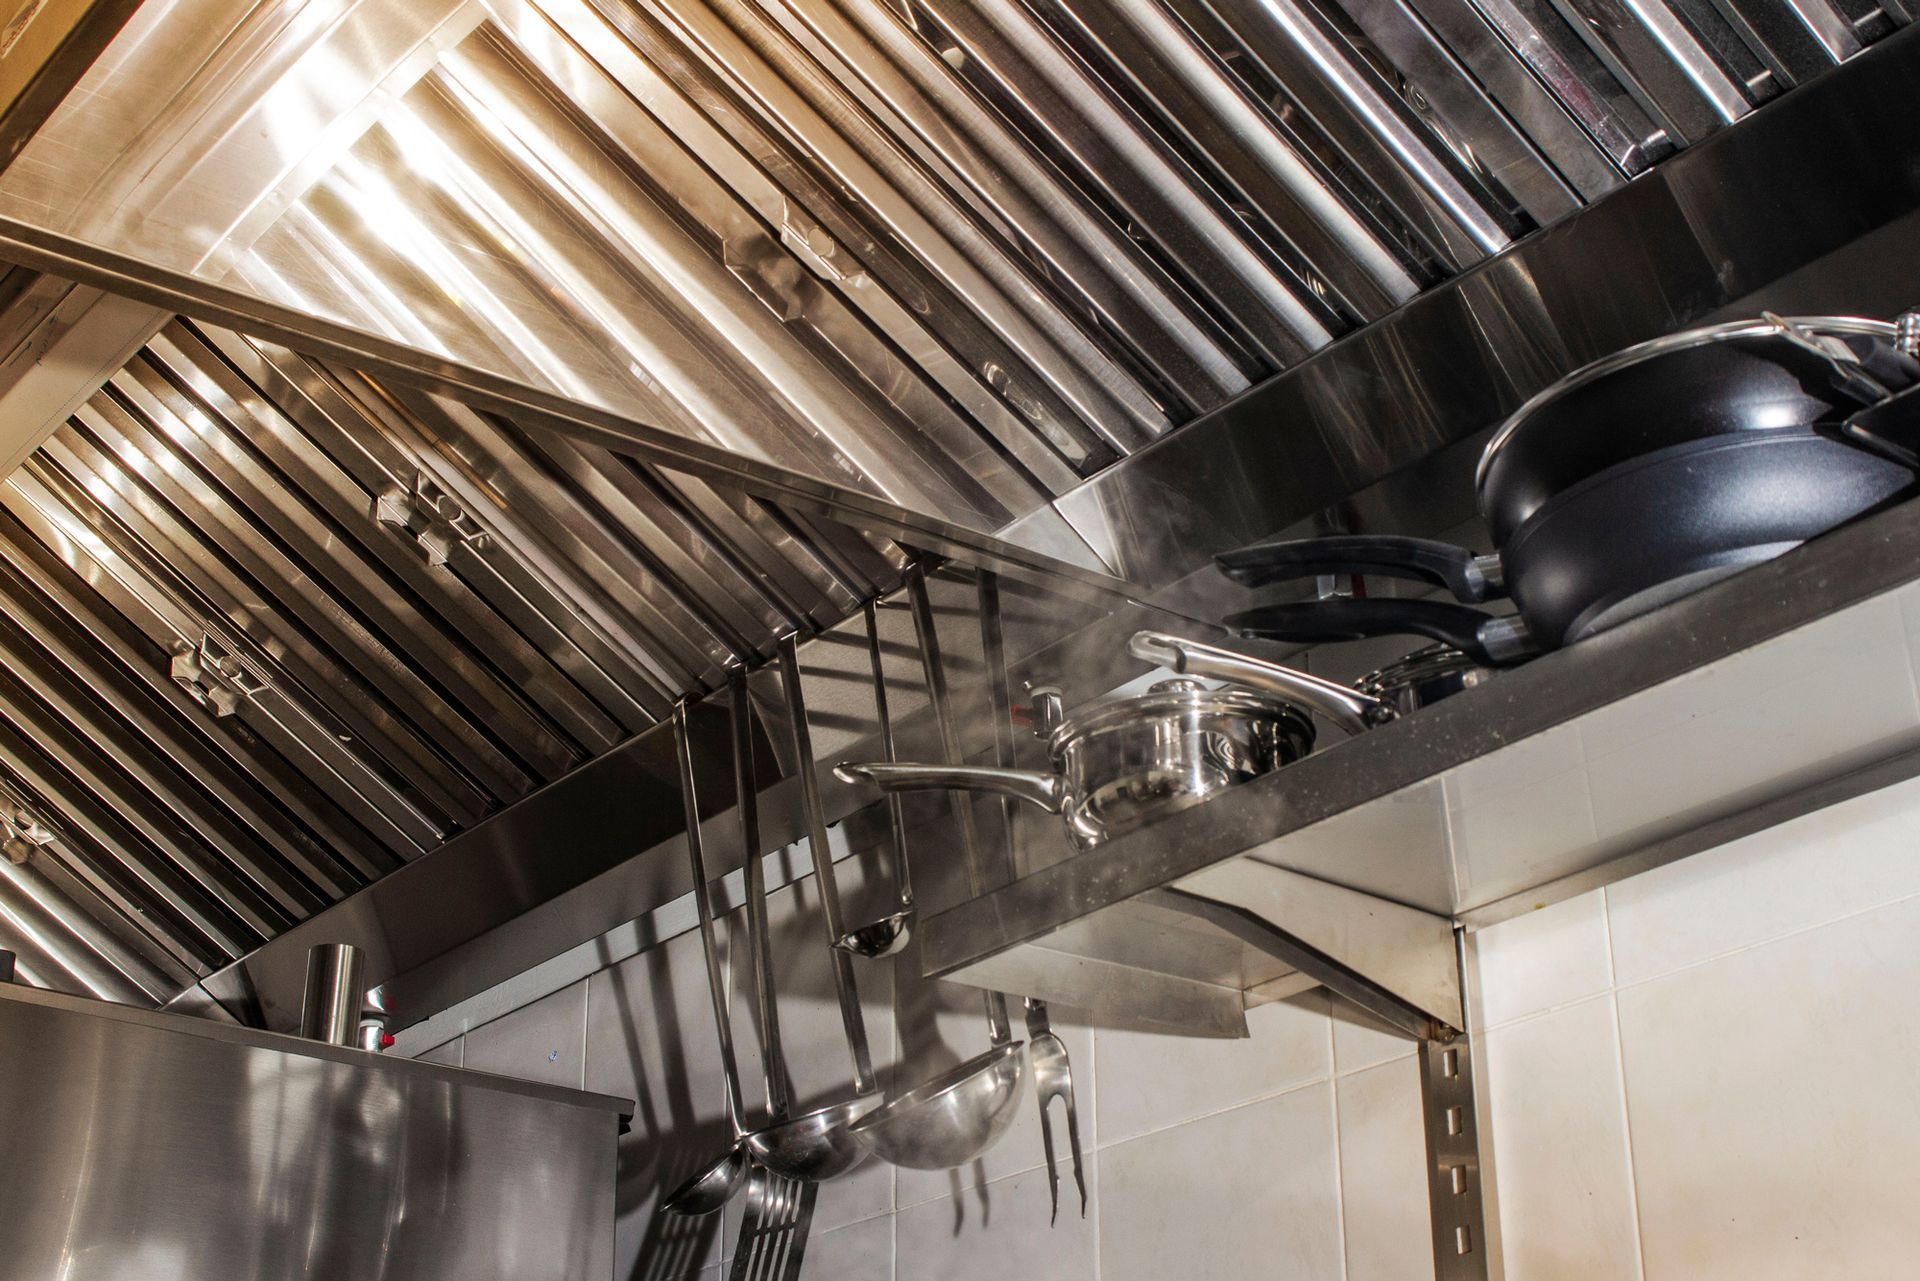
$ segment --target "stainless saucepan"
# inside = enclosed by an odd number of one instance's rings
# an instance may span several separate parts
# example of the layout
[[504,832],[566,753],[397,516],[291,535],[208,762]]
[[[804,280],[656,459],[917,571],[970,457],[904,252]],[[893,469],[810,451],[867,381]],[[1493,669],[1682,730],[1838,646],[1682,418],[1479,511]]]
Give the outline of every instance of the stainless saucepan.
[[[1314,730],[1309,715],[1289,701],[1243,688],[1211,689],[1191,678],[1158,682],[1145,693],[1103,703],[1059,724],[1048,737],[1052,772],[970,766],[874,762],[842,763],[834,772],[845,782],[869,782],[886,791],[952,788],[1008,795],[1063,815],[1075,844],[1088,849],[1303,757],[1313,748]],[[1241,677],[1262,668],[1292,676],[1286,668],[1241,656]]]

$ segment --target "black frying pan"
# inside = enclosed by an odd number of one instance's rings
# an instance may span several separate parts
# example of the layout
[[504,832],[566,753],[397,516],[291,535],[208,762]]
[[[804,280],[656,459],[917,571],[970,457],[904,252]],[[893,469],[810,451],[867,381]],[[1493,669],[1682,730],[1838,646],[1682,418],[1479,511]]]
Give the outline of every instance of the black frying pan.
[[[1225,573],[1248,586],[1325,574],[1379,574],[1433,583],[1471,604],[1511,595],[1519,617],[1505,620],[1437,602],[1345,601],[1330,626],[1349,636],[1414,632],[1466,648],[1484,661],[1508,662],[1579,639],[1762,560],[1915,491],[1920,439],[1920,365],[1888,346],[1886,324],[1839,353],[1806,344],[1839,341],[1818,325],[1870,327],[1871,322],[1775,322],[1774,365],[1754,356],[1766,341],[1746,326],[1723,326],[1646,345],[1576,374],[1560,386],[1573,411],[1563,420],[1552,397],[1532,400],[1498,432],[1482,461],[1479,498],[1500,550],[1491,558],[1427,540],[1361,535],[1256,545],[1215,558]],[[1279,607],[1227,620],[1245,633],[1298,642],[1332,639],[1298,611]],[[1700,383],[1699,351],[1724,348],[1739,358],[1713,364],[1728,381]],[[1593,412],[1602,403],[1611,409],[1615,431]]]
[[[1872,393],[1851,379],[1837,381],[1834,360],[1843,349],[1866,377],[1897,389],[1910,385],[1920,372],[1886,342],[1884,323],[1834,319],[1805,321],[1762,320],[1689,331],[1630,348],[1584,367],[1538,394],[1507,419],[1483,453],[1476,479],[1476,494],[1495,545],[1501,546],[1552,497],[1621,463],[1699,440],[1841,421],[1872,400]],[[1802,345],[1777,325],[1803,326],[1813,341],[1837,344],[1823,352]]]

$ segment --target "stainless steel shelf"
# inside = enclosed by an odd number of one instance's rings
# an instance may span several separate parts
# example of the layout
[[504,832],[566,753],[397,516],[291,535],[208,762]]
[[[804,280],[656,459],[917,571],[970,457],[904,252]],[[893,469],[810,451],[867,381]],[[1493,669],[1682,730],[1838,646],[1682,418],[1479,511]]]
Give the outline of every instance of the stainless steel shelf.
[[1231,1006],[1288,990],[1284,967],[1199,967],[1207,946],[1189,931],[1142,930],[1142,909],[1176,906],[1210,926],[1215,949],[1228,936],[1360,999],[1385,992],[1383,1014],[1418,1036],[1422,1016],[1459,1029],[1458,993],[1432,977],[1452,966],[1452,927],[1494,918],[1728,838],[1920,772],[1920,705],[1913,675],[1920,630],[1920,530],[1920,507],[1910,503],[1829,535],[1779,559],[1401,721],[1339,743],[1218,799],[930,917],[919,933],[928,975],[1027,991],[1090,1003],[1143,1004],[1108,967],[1187,982],[1191,1031],[1231,1035]]

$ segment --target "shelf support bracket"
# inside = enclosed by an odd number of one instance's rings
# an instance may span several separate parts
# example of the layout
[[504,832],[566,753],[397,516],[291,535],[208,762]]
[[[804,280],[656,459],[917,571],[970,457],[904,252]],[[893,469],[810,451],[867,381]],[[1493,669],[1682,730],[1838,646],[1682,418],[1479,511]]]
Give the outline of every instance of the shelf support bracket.
[[1449,919],[1247,857],[1215,866],[1143,895],[1142,900],[1196,917],[1287,964],[1405,1034],[1418,1040],[1451,1040],[1464,1026],[1460,978],[1453,924]]

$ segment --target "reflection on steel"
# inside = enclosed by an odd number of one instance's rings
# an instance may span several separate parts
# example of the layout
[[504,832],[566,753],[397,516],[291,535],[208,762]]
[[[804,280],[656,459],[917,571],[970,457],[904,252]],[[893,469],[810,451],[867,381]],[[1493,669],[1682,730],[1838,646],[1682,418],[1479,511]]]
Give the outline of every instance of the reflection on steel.
[[[215,967],[651,725],[672,697],[715,684],[728,664],[751,660],[783,632],[833,621],[894,580],[897,549],[587,447],[530,439],[510,422],[402,391],[234,334],[173,321],[0,486],[0,747],[0,798],[37,817],[14,837],[43,851],[36,864],[70,878],[87,927],[202,969]],[[432,566],[415,537],[378,518],[404,494],[421,529],[458,528]]]
[[1226,862],[1148,896],[1149,901],[1187,913],[1269,953],[1407,1035],[1422,1038],[1449,1036],[1465,1024],[1461,982],[1450,919],[1251,859]]
[[[368,943],[371,972],[443,992],[488,930],[546,903],[501,955],[537,960],[657,905],[674,878],[643,859],[610,895],[592,888],[669,829],[632,839],[580,790],[651,775],[654,719],[789,632],[825,630],[895,584],[907,545],[1084,594],[1010,640],[1015,669],[1138,583],[1173,584],[1214,551],[1263,537],[1483,427],[1572,365],[1710,312],[1920,208],[1910,136],[1861,126],[1905,113],[1920,63],[1904,5],[1872,21],[1857,0],[1478,0],[1179,0],[942,0],[353,3],[330,28],[289,21],[286,5],[155,0],[0,185],[0,256],[178,314],[0,486],[0,782],[58,836],[31,858],[32,903],[0,883],[6,938],[66,921],[55,948],[22,942],[23,964],[77,990],[165,994],[198,976],[290,1027],[303,967],[255,950],[378,882],[344,941]],[[0,380],[67,294],[20,269],[0,277]],[[1109,663],[1032,674],[1085,700]],[[1636,184],[1622,181],[1682,142],[1712,134]],[[442,911],[442,874],[470,890],[459,912]]]
[[66,833],[35,851],[26,862],[0,861],[0,945],[16,952],[32,967],[34,983],[133,1004],[155,1004],[190,979],[193,973],[152,944],[144,947],[123,937],[106,907],[87,893],[87,886],[64,870],[74,850]]
[[[26,11],[15,11],[7,26],[6,52],[13,55],[6,82],[8,97],[0,103],[0,170],[4,170],[57,110],[107,46],[140,7],[140,0],[91,0],[81,4],[60,5],[42,15],[43,4]],[[24,31],[38,20],[31,40],[22,41]]]
[[320,944],[309,949],[307,975],[302,1009],[300,1034],[307,1039],[338,1046],[356,1044],[365,988],[363,955],[359,949],[346,944]]
[[[1030,992],[1058,1004],[1070,1002],[1097,1018],[1185,1037],[1232,1039],[1248,1037],[1246,988],[1283,979],[1294,971],[1254,947],[1141,897],[1084,918],[1037,941],[1006,948],[947,976],[955,981],[1005,991]],[[1130,940],[1153,939],[1152,966],[1138,965],[1126,952]]]
[[805,474],[976,530],[992,529],[1487,255],[1891,31],[1905,8],[1853,22],[1829,0],[1482,0],[1473,6],[1422,0],[843,0],[833,5],[785,0],[356,1],[314,22],[293,1],[157,0],[140,13],[0,182],[0,213],[568,397],[700,448]]
[[[1913,169],[1865,163],[1842,145],[1848,112],[1899,98],[1920,68],[1920,49],[1908,33],[1698,149],[1472,276],[1442,288],[1363,335],[1110,472],[1060,505],[1092,540],[1112,547],[1135,574],[1159,583],[1181,577],[1215,551],[1268,535],[1392,468],[1492,423],[1581,358],[1696,320],[1702,312],[1804,265],[1878,223],[1920,209]],[[623,843],[619,825],[591,798],[608,793],[609,779],[664,778],[658,747],[648,739],[598,763],[447,848],[448,859],[418,866],[355,901],[351,931],[289,936],[213,982],[220,995],[245,1009],[249,981],[275,1026],[286,1026],[305,945],[332,937],[378,943],[372,962],[378,982],[407,975],[414,986],[405,1017],[415,1019],[687,892],[664,849],[618,874],[613,870],[633,851],[671,840],[668,829]],[[1111,655],[1145,619],[1119,621],[1078,649],[1066,642],[1019,672],[1037,684],[1071,684],[1070,705],[1106,691]],[[1746,207],[1702,203],[1760,180],[1755,156],[1778,155],[1809,165],[1818,152],[1836,159],[1823,186],[1775,190],[1768,199],[1796,201],[1792,223],[1746,221]],[[865,690],[864,649],[850,632],[841,646],[807,647],[809,677],[833,650],[844,687]],[[770,798],[764,807],[769,848],[794,838],[793,818]],[[1022,633],[1010,653],[1024,658],[1058,637]],[[829,820],[855,807],[847,791],[828,791]],[[835,709],[871,731],[871,703]],[[428,909],[453,897],[471,905],[455,919]],[[552,909],[506,929],[507,921],[557,897]],[[1719,210],[1714,218],[1682,217],[1686,208]],[[840,748],[821,743],[824,760],[842,759]],[[903,725],[920,709],[897,708]]]
[[[667,727],[655,726],[333,907],[302,922],[180,994],[175,1006],[216,998],[237,1016],[277,1030],[297,1029],[307,947],[321,942],[348,941],[367,951],[368,981],[389,996],[401,1029],[510,978],[542,961],[690,894],[674,763]],[[810,707],[818,711],[812,741],[820,763],[824,817],[832,824],[858,809],[869,799],[831,777],[830,763],[850,754],[873,754],[877,738],[862,618],[858,615],[800,647],[800,666]],[[932,753],[934,746],[907,610],[881,610],[884,656],[892,665],[890,696],[903,752]],[[756,761],[763,853],[802,839],[801,806],[786,734],[761,738]],[[727,711],[704,701],[691,705],[689,729],[701,800],[710,820],[733,807]],[[734,824],[725,823],[726,837],[708,840],[715,876],[730,872],[740,863]],[[784,707],[777,678],[756,672],[753,694],[764,710]],[[784,711],[761,718],[778,725]]]
[[[282,1031],[298,1027],[307,947],[329,941],[350,942],[367,952],[367,982],[387,992],[400,1027],[509,977],[566,947],[690,893],[670,734],[660,724],[319,915],[293,927],[205,980],[205,990],[237,1016]],[[692,749],[708,817],[732,807],[725,710],[702,703],[689,708]],[[783,804],[765,804],[763,841],[772,849],[796,839],[799,826]],[[510,927],[481,962],[461,961],[460,949],[498,927]],[[714,852],[716,876],[738,864],[731,842]]]
[[[1723,308],[1920,209],[1920,141],[1910,131],[1891,140],[1865,122],[1893,118],[1908,105],[1920,69],[1920,33],[1908,28],[1863,53],[1844,67],[1687,151],[1611,197],[1522,242],[1478,271],[1431,292],[1381,322],[1086,483],[1027,524],[1064,521],[1122,577],[1157,589],[1195,570],[1214,553],[1267,537],[1407,465],[1492,426],[1560,375],[1623,347],[1712,318]],[[1894,292],[1845,307],[1821,293],[1818,280],[1796,277],[1796,288],[1815,299],[1807,309],[1895,314],[1913,301],[1898,272],[1853,273],[1851,288]],[[1911,256],[1915,239],[1888,246]],[[1802,175],[1783,186],[1777,173]],[[1018,539],[1023,524],[1002,532]]]
[[1014,575],[1038,575],[1124,595],[1125,584],[979,532],[991,516],[1005,517],[1005,510],[961,512],[961,524],[898,504],[869,490],[854,489],[648,425],[630,417],[325,320],[86,243],[0,217],[0,260],[101,288],[202,321],[276,343],[359,374],[447,398],[468,411],[502,416],[523,426],[596,446],[789,507],[899,538],[927,550],[964,557]]
[[574,1281],[612,1275],[616,1142],[624,1100],[363,1053],[212,1023],[0,984],[0,1126],[9,1146],[0,1186],[11,1212],[0,1218],[0,1255],[10,1276],[100,1281],[137,1277],[348,1277],[400,1281],[450,1277]]

